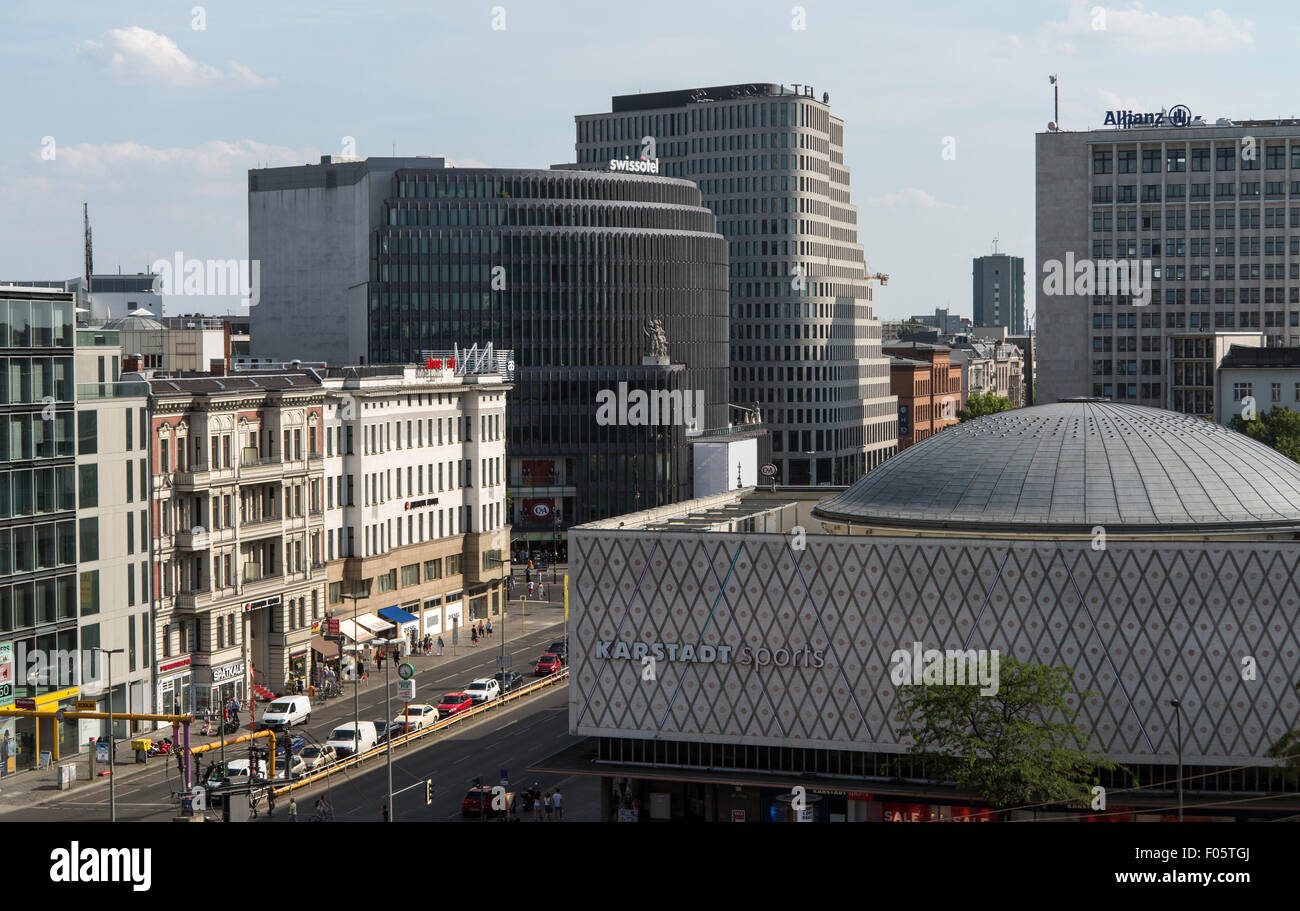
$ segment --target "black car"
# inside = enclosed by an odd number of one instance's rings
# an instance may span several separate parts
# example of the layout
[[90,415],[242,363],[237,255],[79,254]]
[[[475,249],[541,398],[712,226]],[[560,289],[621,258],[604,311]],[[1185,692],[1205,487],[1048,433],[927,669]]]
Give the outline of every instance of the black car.
[[560,658],[563,663],[567,665],[567,655],[564,641],[558,641],[551,644],[546,651],[556,655]]
[[493,675],[500,685],[502,694],[508,693],[520,687],[524,682],[523,676],[517,672],[508,671],[498,673]]

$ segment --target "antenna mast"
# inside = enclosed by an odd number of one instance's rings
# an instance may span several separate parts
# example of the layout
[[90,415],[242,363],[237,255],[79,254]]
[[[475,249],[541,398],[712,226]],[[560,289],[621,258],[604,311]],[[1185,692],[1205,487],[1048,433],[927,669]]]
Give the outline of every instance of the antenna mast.
[[83,264],[83,281],[82,286],[83,306],[89,309],[91,275],[93,274],[93,249],[92,232],[88,218],[88,204],[83,202],[84,259]]

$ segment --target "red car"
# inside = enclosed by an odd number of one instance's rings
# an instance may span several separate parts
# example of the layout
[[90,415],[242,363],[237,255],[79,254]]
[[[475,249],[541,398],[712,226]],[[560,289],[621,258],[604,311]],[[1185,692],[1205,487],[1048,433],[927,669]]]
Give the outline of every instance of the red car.
[[493,802],[496,795],[493,788],[485,787],[471,787],[462,802],[462,816],[466,818],[473,817],[482,817],[486,810],[486,815],[490,818],[503,817],[513,808],[515,796],[513,792],[504,792],[499,796],[504,798],[505,809],[493,809]]
[[544,676],[555,673],[561,670],[563,666],[563,662],[561,658],[554,654],[548,653],[541,656],[536,663],[535,676]]
[[452,692],[444,695],[437,706],[439,719],[469,710],[474,705],[471,698],[466,692]]

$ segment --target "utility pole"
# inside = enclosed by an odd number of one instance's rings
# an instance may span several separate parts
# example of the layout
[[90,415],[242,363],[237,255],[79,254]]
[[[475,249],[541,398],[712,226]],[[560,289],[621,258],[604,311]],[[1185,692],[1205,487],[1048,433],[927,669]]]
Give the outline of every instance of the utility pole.
[[392,746],[393,730],[391,726],[391,687],[390,678],[391,668],[394,658],[390,646],[400,640],[388,638],[380,640],[382,647],[389,652],[385,661],[385,682],[386,698],[385,723],[388,727],[386,740],[388,791],[388,821],[392,822],[395,817],[395,808],[393,798],[392,771]]
[[354,724],[353,752],[356,753],[359,740],[359,693],[360,671],[359,646],[356,636],[357,632],[357,605],[358,601],[369,597],[368,586],[364,583],[358,586],[354,583],[354,591],[349,594],[343,594],[342,598],[351,600],[354,606],[353,613],[353,630]]
[[1178,821],[1182,823],[1184,812],[1183,781],[1183,762],[1182,758],[1183,746],[1181,728],[1181,700],[1176,699],[1170,701],[1169,705],[1175,708],[1176,712],[1177,740],[1178,768],[1177,775]]
[[109,777],[110,787],[110,822],[116,822],[115,780],[115,756],[116,750],[113,706],[112,655],[124,653],[124,649],[108,649],[91,646],[90,651],[107,655],[108,675],[108,705],[110,746],[109,753],[110,773]]

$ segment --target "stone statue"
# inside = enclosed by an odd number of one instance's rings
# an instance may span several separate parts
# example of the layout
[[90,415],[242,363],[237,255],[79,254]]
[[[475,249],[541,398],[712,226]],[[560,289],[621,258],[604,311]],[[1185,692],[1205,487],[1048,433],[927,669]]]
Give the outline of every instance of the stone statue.
[[668,343],[666,333],[660,321],[652,318],[643,332],[650,340],[650,349],[647,356],[652,358],[663,359],[668,359]]

